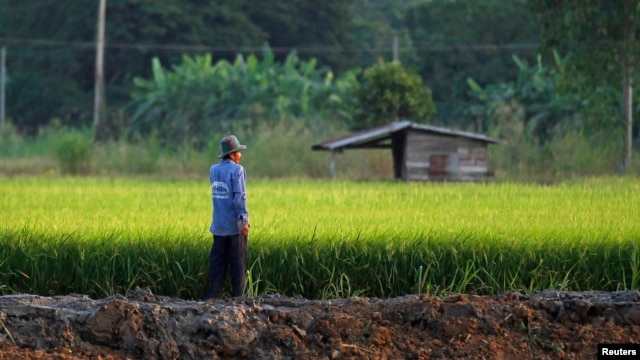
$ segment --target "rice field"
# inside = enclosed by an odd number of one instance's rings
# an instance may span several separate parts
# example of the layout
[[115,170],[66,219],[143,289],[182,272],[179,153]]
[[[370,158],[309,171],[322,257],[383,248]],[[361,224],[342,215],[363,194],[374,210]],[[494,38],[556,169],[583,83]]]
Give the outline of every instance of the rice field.
[[[545,289],[574,290],[607,290],[640,289],[640,179],[611,177],[576,180],[554,185],[506,183],[481,184],[270,180],[248,180],[248,198],[252,229],[249,237],[248,296],[271,293],[317,299],[357,296],[391,297],[412,293],[442,294],[453,293],[493,294],[510,290],[528,293]],[[208,179],[172,181],[124,178],[0,177],[0,294],[27,293],[46,295],[80,293],[95,297],[125,293],[137,286],[150,288],[156,294],[194,299],[200,298],[207,287],[208,257],[212,239],[208,229],[212,214]]]

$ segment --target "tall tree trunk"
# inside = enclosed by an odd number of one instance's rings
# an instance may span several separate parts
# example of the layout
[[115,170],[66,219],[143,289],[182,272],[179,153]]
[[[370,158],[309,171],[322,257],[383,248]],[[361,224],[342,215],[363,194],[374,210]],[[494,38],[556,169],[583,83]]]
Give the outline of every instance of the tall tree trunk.
[[636,53],[637,45],[635,35],[636,14],[637,0],[626,0],[624,5],[626,16],[624,23],[623,56],[622,60],[623,68],[623,109],[624,121],[626,125],[625,152],[623,163],[623,173],[627,172],[631,166],[632,146],[632,135],[633,115],[632,111],[633,85],[633,67],[636,61]]
[[622,169],[623,175],[627,171],[631,164],[632,146],[632,129],[633,121],[632,106],[633,86],[633,82],[630,74],[630,70],[627,65],[623,70],[624,74],[623,79],[623,114],[626,125],[626,135],[624,144],[625,152],[622,164]]
[[632,110],[633,88],[632,80],[630,78],[628,86],[629,97],[626,117],[627,123],[627,145],[626,164],[627,168],[631,168],[631,161],[633,150],[632,142],[633,130],[633,114]]
[[104,69],[103,71],[104,57],[105,27],[106,5],[107,0],[100,0],[97,27],[96,54],[95,85],[94,114],[95,141],[99,141],[106,140],[106,113],[104,77]]

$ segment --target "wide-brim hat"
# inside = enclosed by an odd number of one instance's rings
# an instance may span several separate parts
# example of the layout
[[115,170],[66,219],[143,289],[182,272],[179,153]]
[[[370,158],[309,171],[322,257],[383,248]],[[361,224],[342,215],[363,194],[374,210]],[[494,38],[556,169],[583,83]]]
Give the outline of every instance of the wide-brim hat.
[[221,141],[221,151],[216,158],[222,158],[227,155],[233,152],[240,151],[247,149],[247,145],[241,145],[237,137],[233,135],[225,136]]

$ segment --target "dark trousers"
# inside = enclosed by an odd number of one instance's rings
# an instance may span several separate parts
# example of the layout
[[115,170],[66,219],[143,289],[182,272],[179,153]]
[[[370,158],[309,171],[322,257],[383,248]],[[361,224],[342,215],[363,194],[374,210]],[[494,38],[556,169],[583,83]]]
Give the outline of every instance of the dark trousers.
[[230,267],[231,273],[232,297],[241,297],[244,292],[246,277],[247,248],[248,242],[247,236],[237,235],[223,236],[213,235],[213,243],[210,254],[210,272],[209,276],[210,282],[208,291],[203,300],[221,297],[228,267]]

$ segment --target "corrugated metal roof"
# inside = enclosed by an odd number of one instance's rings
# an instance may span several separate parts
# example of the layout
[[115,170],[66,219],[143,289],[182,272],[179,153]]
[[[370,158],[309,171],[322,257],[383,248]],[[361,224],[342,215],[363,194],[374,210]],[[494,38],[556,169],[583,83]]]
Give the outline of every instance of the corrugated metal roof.
[[414,130],[454,137],[462,137],[490,143],[505,143],[504,140],[493,138],[480,134],[463,131],[452,130],[447,128],[432,126],[430,125],[418,124],[408,120],[404,120],[395,122],[382,126],[358,132],[312,145],[312,150],[333,150],[358,147],[364,148],[369,147],[377,147],[372,145],[368,147],[368,144],[377,143],[391,137],[392,134],[409,128]]

